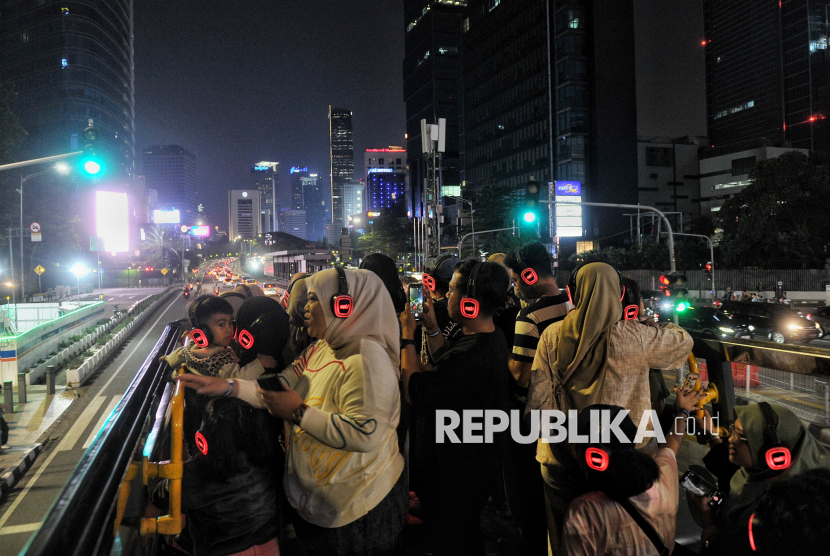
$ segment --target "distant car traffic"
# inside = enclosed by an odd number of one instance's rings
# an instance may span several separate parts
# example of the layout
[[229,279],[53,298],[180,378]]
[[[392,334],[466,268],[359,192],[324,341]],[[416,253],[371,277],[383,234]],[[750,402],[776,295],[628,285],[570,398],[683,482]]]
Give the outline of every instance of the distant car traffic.
[[241,278],[242,282],[243,283],[247,285],[257,285],[258,281],[254,278],[245,276]]
[[720,308],[726,314],[735,322],[754,327],[753,338],[769,340],[778,343],[792,343],[801,342],[806,343],[820,336],[820,324],[799,316],[789,308],[777,305],[759,302],[724,301]]
[[272,283],[263,283],[262,288],[263,292],[267,295],[276,295],[280,292],[278,292],[276,284]]
[[225,278],[223,282],[222,281],[223,288],[233,288],[235,284],[233,278]]
[[723,312],[712,307],[689,307],[685,311],[677,313],[679,326],[690,332],[698,334],[706,338],[714,339],[724,337],[751,338],[753,331],[748,324],[736,322]]
[[830,332],[830,307],[821,307],[810,313],[805,317],[818,325],[819,334],[819,338],[822,338]]

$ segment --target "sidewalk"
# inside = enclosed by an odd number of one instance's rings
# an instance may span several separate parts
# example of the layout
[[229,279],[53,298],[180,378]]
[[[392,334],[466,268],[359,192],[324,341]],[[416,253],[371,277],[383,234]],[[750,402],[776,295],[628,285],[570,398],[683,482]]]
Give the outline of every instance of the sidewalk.
[[73,390],[65,391],[65,371],[60,371],[56,376],[55,395],[46,395],[46,385],[31,385],[27,387],[27,403],[19,404],[16,389],[14,393],[15,410],[13,414],[6,410],[5,418],[9,426],[9,449],[0,451],[0,501],[5,500],[6,496],[32,465],[43,447],[48,442],[50,430],[77,397]]

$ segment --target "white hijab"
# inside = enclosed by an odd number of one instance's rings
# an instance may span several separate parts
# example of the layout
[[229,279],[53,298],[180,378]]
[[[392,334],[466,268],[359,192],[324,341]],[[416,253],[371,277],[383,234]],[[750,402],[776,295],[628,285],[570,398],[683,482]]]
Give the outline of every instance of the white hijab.
[[348,293],[354,300],[353,310],[350,316],[344,319],[335,317],[332,311],[330,300],[338,291],[338,275],[336,269],[327,269],[309,276],[306,281],[309,292],[314,292],[320,301],[326,320],[326,331],[323,339],[335,350],[359,340],[368,339],[377,342],[387,354],[397,374],[400,362],[400,342],[398,321],[391,299],[383,283],[376,274],[368,270],[344,270],[347,279]]

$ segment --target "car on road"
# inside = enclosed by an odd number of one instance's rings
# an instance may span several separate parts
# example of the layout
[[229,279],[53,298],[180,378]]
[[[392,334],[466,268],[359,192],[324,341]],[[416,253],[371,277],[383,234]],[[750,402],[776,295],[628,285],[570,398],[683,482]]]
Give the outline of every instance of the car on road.
[[223,288],[232,288],[235,286],[234,279],[229,277],[227,279],[226,277],[222,283]]
[[258,281],[252,277],[244,276],[241,279],[243,284],[250,285],[257,285]]
[[724,301],[719,308],[735,322],[754,327],[753,338],[772,341],[776,343],[806,343],[819,337],[820,331],[820,325],[800,316],[790,309],[783,306],[760,302]]
[[262,289],[265,295],[278,295],[279,292],[278,292],[276,284],[272,283],[266,283],[268,282],[262,284]]
[[809,320],[817,324],[819,328],[819,338],[822,338],[830,332],[830,306],[828,307],[820,307],[805,316]]
[[753,332],[752,325],[735,321],[722,311],[712,307],[692,306],[681,312],[677,313],[679,326],[690,332],[708,338],[715,339],[723,337],[752,338]]

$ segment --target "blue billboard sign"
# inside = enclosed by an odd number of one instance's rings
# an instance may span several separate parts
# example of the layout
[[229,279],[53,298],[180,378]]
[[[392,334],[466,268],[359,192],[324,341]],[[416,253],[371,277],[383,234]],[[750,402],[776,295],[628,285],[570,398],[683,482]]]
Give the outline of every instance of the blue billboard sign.
[[555,181],[555,191],[557,196],[581,196],[581,182],[577,181]]
[[297,173],[308,172],[308,167],[302,167],[304,168],[296,167],[291,167],[290,172],[290,174]]

